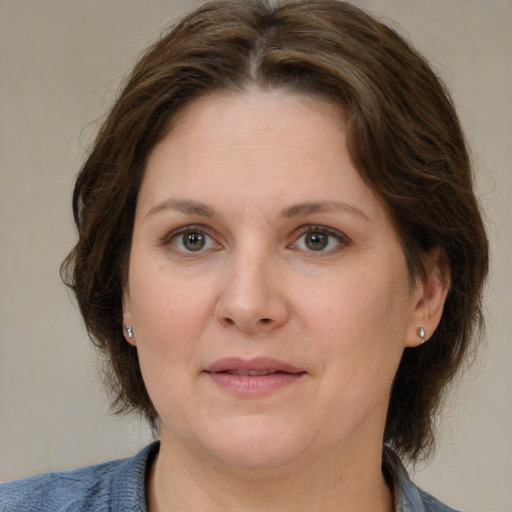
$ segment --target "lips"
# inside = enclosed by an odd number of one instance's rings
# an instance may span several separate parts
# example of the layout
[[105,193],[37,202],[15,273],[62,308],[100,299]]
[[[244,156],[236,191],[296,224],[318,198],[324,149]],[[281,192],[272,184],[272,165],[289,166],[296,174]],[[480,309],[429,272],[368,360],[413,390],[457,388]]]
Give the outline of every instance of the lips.
[[295,374],[304,373],[304,370],[298,368],[291,365],[272,358],[261,357],[247,360],[239,358],[225,358],[216,361],[204,370],[209,373],[218,373],[223,372],[238,375],[258,376],[279,373]]
[[256,370],[252,369],[250,370],[239,369],[235,369],[233,370],[226,370],[225,373],[232,375],[245,376],[249,376],[253,377],[269,375],[279,373],[283,373],[272,370]]
[[300,380],[302,376],[306,374],[304,370],[272,358],[265,358],[261,357],[247,360],[239,358],[225,358],[216,361],[205,369],[205,373],[212,379],[214,383],[223,389],[238,396],[253,397],[266,395]]

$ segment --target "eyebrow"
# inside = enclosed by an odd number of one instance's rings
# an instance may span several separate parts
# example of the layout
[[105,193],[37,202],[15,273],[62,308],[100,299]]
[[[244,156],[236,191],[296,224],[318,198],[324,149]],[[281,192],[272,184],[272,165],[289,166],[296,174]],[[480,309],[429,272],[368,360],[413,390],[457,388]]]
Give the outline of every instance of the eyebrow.
[[[286,218],[301,217],[317,213],[323,213],[340,212],[353,214],[369,222],[368,216],[363,211],[356,207],[347,203],[336,201],[321,201],[319,202],[308,202],[292,205],[282,210],[281,215]],[[208,217],[213,217],[217,215],[215,211],[207,205],[198,201],[182,199],[184,200],[169,198],[159,203],[150,209],[146,216],[146,218],[162,211],[171,210],[175,210],[187,214]]]
[[175,210],[186,214],[210,217],[215,215],[215,211],[203,203],[191,200],[179,200],[170,198],[159,203],[150,209],[146,216],[147,217],[151,216],[159,212],[167,210]]
[[368,216],[360,209],[352,205],[343,202],[333,201],[327,201],[323,202],[311,202],[301,203],[288,207],[283,210],[282,215],[287,218],[305,216],[316,213],[346,212],[358,216],[367,221],[369,221]]

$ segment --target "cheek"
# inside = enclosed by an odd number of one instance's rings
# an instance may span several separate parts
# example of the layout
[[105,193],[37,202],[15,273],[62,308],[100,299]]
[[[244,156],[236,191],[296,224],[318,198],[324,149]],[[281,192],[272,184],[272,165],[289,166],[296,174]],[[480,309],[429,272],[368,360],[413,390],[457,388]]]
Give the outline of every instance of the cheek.
[[189,279],[185,280],[175,276],[168,276],[165,271],[159,271],[155,277],[144,277],[137,279],[133,279],[130,284],[130,293],[133,321],[137,331],[137,341],[139,352],[147,352],[149,356],[157,356],[164,359],[175,358],[179,352],[193,349],[194,341],[198,339],[212,313],[212,298],[203,279],[201,288]]
[[330,299],[323,301],[317,296],[308,301],[316,314],[309,317],[311,322],[309,326],[314,338],[322,381],[320,410],[324,411],[325,430],[335,439],[341,430],[351,425],[363,423],[374,411],[384,417],[388,406],[390,389],[404,348],[405,326],[404,316],[407,302],[407,287],[397,286],[401,281],[397,275],[384,279],[364,273],[353,272],[343,281],[344,287],[338,286],[325,296]]
[[376,265],[371,272],[369,264],[365,270],[351,269],[344,273],[343,279],[326,282],[324,288],[329,292],[310,295],[304,306],[311,324],[310,329],[315,334],[325,368],[334,368],[339,374],[347,375],[347,380],[366,381],[373,375],[378,378],[392,379],[405,344],[405,336],[410,308],[408,280],[406,274],[392,270],[388,265],[384,270],[382,265]]
[[184,415],[189,402],[183,399],[189,392],[189,385],[196,376],[200,362],[201,342],[208,317],[209,302],[206,294],[197,294],[190,287],[190,283],[186,284],[175,278],[171,280],[161,277],[157,279],[138,279],[131,282],[131,300],[134,325],[136,329],[136,344],[142,375],[150,397],[162,418],[166,418],[170,411],[180,409]]

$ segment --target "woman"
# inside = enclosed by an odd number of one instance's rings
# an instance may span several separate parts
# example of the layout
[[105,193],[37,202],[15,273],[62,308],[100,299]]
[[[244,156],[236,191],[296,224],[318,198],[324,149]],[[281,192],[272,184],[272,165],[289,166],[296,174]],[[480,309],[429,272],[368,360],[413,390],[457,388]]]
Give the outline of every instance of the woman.
[[443,392],[462,363],[481,325],[481,293],[488,266],[487,240],[473,188],[467,148],[451,100],[426,62],[392,30],[351,5],[331,0],[288,2],[274,9],[261,2],[213,2],[190,14],[141,58],[100,131],[76,183],[73,206],[80,239],[63,266],[63,276],[75,293],[92,340],[106,353],[118,412],[137,410],[147,418],[161,439],[131,459],[7,484],[2,490],[2,510],[256,510],[439,511],[452,510],[411,484],[398,456],[413,461],[428,455],[433,446],[433,419]]

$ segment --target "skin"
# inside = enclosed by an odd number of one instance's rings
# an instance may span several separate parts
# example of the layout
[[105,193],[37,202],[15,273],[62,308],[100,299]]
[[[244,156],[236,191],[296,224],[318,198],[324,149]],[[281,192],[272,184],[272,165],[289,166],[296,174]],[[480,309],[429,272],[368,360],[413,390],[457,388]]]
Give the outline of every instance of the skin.
[[[192,103],[150,155],[138,199],[124,303],[124,322],[133,326],[135,336],[127,341],[137,346],[144,381],[161,419],[161,452],[151,472],[148,488],[149,510],[380,511],[392,510],[392,498],[381,473],[382,439],[391,385],[404,347],[420,344],[416,329],[423,325],[429,337],[438,324],[447,290],[436,277],[447,272],[434,256],[426,282],[410,279],[401,245],[385,210],[353,166],[346,149],[343,116],[337,108],[319,98],[283,92],[250,91],[243,94],[208,95]],[[260,396],[238,393],[219,385],[204,369],[224,357],[271,357],[302,370],[301,377]],[[193,252],[184,242],[196,241],[201,235],[206,244]],[[312,244],[310,232],[320,236],[326,246]]]

